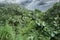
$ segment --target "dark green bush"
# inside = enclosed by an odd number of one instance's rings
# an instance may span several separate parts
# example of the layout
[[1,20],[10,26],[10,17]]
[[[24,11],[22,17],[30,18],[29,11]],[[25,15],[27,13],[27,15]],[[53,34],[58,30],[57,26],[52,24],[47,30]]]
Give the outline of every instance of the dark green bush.
[[31,11],[26,9],[25,8],[14,4],[1,6],[0,9],[0,40],[60,40],[60,3],[56,3],[52,8],[48,9],[48,11],[44,12],[44,13],[36,9],[35,11]]

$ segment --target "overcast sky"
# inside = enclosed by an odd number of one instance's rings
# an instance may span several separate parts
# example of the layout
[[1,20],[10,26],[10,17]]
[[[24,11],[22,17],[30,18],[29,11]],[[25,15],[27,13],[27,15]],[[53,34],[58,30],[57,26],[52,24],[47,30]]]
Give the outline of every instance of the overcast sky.
[[28,9],[33,9],[31,10],[35,9],[38,9],[43,11],[48,9],[50,7],[56,2],[59,2],[59,0],[0,0],[0,3],[16,3],[21,5],[27,8]]

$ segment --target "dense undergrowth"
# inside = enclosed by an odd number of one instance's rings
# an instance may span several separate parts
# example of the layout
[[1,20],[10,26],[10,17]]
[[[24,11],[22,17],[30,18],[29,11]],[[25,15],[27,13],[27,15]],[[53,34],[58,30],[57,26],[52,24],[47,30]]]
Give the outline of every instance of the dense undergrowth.
[[52,8],[48,9],[48,11],[43,13],[43,12],[40,11],[36,9],[35,11],[28,10],[20,6],[13,4],[15,5],[3,5],[5,6],[1,5],[0,10],[0,40],[60,40],[60,3],[56,3]]

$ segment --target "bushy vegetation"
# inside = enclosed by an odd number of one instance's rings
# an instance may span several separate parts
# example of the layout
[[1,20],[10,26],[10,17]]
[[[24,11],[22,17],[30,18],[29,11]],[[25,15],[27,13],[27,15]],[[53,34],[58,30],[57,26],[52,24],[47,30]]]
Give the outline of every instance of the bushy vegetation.
[[60,40],[60,3],[56,3],[52,8],[48,9],[48,11],[46,12],[42,12],[36,9],[35,11],[28,10],[23,7],[19,6],[15,4],[1,6],[0,9],[0,40]]

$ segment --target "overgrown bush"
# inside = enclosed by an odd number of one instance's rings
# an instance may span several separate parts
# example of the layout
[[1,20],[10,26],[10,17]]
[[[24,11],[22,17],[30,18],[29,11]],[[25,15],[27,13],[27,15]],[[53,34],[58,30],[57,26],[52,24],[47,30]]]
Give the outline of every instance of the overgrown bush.
[[43,12],[40,11],[36,9],[35,11],[28,10],[23,7],[13,4],[9,5],[5,5],[1,7],[0,8],[0,40],[60,40],[60,3],[56,3],[52,8],[48,9],[48,11],[43,13]]

